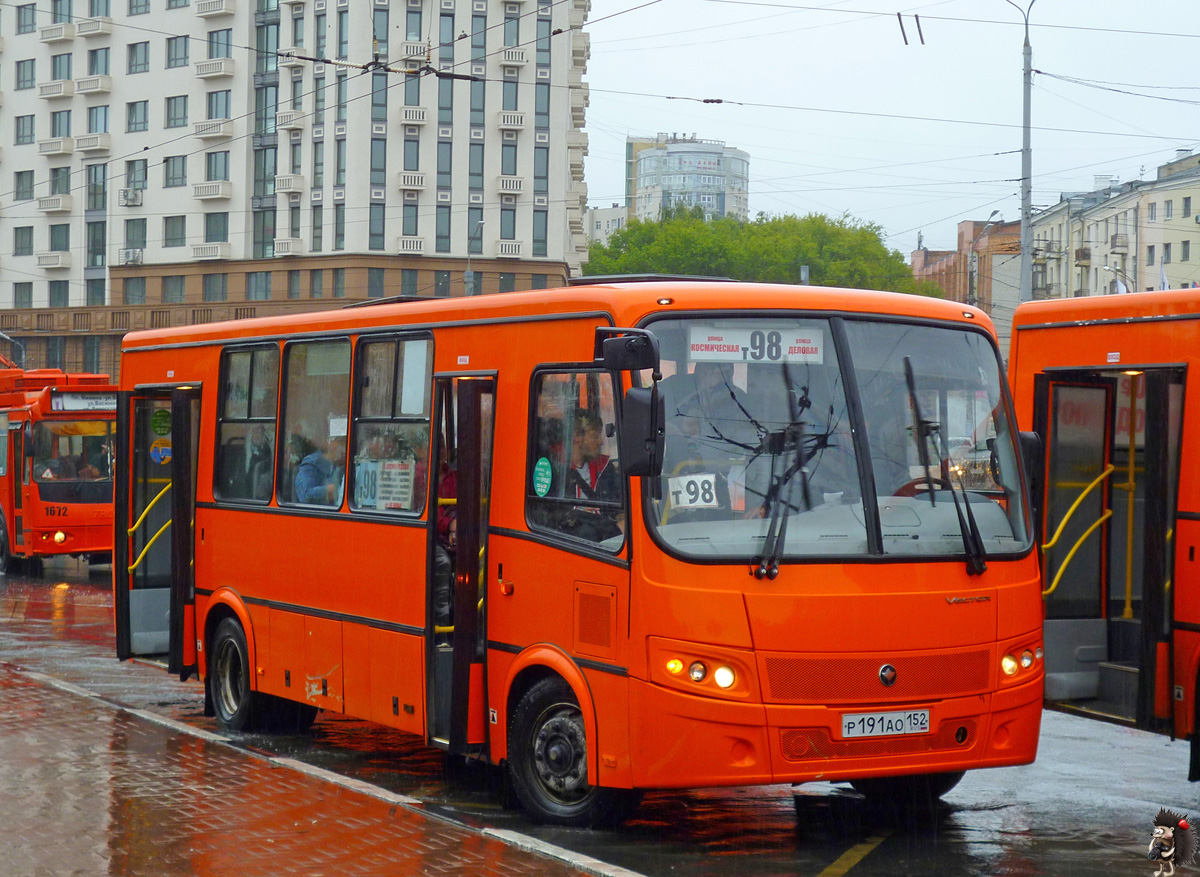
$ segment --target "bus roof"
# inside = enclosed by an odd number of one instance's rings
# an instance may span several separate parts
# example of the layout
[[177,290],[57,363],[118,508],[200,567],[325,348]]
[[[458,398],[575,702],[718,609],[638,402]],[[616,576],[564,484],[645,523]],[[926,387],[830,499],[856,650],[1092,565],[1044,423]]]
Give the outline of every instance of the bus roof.
[[1091,322],[1122,321],[1126,322],[1146,319],[1190,317],[1200,318],[1200,289],[1185,289],[1154,292],[1140,292],[1124,294],[1027,302],[1020,304],[1015,311],[1013,329],[1087,324]]
[[611,315],[617,325],[630,325],[653,313],[740,308],[772,310],[818,310],[912,316],[925,319],[973,322],[993,332],[991,321],[983,311],[955,302],[908,294],[827,287],[811,287],[707,281],[702,283],[676,282],[583,285],[567,288],[416,301],[382,303],[376,306],[292,314],[133,332],[123,336],[122,349],[127,352],[166,345],[191,344],[321,331],[348,331],[393,325],[476,322],[576,314],[603,313]]

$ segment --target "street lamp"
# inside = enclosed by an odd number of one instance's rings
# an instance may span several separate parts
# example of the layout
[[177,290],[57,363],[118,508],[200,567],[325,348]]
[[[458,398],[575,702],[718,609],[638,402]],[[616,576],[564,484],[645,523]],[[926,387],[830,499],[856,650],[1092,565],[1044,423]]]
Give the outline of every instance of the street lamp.
[[971,244],[970,255],[970,271],[968,279],[968,291],[966,303],[973,306],[977,304],[978,297],[977,293],[978,279],[977,256],[976,246],[980,238],[991,228],[995,225],[995,219],[999,214],[999,210],[993,210],[989,216],[984,226],[975,234]]
[[8,341],[10,344],[20,349],[20,362],[19,367],[24,369],[26,364],[26,354],[24,344],[11,337],[4,333],[0,332],[0,340]]
[[[1136,281],[1133,281],[1126,272],[1121,269],[1107,265],[1102,266],[1104,270],[1112,272],[1117,276],[1118,292],[1128,292],[1132,290],[1136,290]],[[1125,282],[1121,281],[1123,277]]]
[[480,234],[485,221],[481,219],[476,222],[474,229],[468,237],[468,241],[466,267],[464,274],[464,289],[466,297],[476,295],[475,274],[471,267],[471,263],[472,245],[475,239]]

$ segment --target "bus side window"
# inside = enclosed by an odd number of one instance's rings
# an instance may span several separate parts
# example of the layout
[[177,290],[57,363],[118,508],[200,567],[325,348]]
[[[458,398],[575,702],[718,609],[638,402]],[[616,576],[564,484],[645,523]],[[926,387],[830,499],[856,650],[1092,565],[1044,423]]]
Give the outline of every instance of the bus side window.
[[615,388],[611,374],[601,371],[581,372],[546,372],[536,375],[532,402],[534,410],[526,504],[528,521],[533,528],[594,543],[615,551],[623,544],[625,497],[624,481],[619,468],[615,408]]
[[349,339],[291,342],[285,349],[285,374],[282,405],[284,433],[288,436],[288,465],[282,469],[290,484],[290,503],[341,508],[345,493],[351,356]]
[[220,387],[217,458],[214,475],[214,495],[221,499],[269,501],[271,497],[274,471],[279,359],[278,347],[262,345],[250,348],[228,349],[223,353]]

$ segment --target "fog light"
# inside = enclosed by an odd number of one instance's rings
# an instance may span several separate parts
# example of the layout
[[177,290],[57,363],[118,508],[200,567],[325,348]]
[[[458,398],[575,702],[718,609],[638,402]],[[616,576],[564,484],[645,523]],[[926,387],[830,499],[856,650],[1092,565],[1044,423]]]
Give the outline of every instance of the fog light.
[[1034,661],[1034,655],[1030,650],[1026,650],[1021,653],[1020,661],[1022,668],[1027,668],[1031,667]]
[[65,534],[61,531],[57,531],[54,535],[54,542],[57,544],[61,544],[65,542],[66,538]]
[[690,678],[695,682],[701,682],[707,677],[707,668],[703,662],[699,661],[695,661],[689,666],[688,671]]
[[736,680],[735,672],[729,667],[725,666],[719,666],[714,672],[714,680],[718,687],[722,689],[727,689],[733,686]]
[[1037,660],[1042,660],[1044,655],[1043,647],[1040,646],[1035,649],[1035,656]]
[[1011,655],[1005,655],[1002,659],[1001,663],[1002,669],[1005,675],[1010,676],[1014,675],[1018,670],[1018,660]]
[[669,673],[673,675],[677,675],[683,671],[683,663],[680,659],[672,658],[666,663],[666,668]]

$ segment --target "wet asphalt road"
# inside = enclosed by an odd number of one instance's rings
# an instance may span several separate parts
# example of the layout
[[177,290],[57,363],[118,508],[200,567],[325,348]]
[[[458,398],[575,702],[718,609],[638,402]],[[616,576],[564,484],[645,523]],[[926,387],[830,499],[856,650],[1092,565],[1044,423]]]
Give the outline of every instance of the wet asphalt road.
[[[504,809],[494,773],[479,769],[448,776],[440,754],[423,748],[416,738],[356,720],[321,715],[309,736],[297,737],[236,736],[245,748],[289,757],[420,799],[426,807],[469,824],[519,832],[651,877],[736,877],[776,875],[1072,875],[1153,874],[1146,856],[1151,820],[1161,805],[1190,813],[1200,822],[1200,789],[1186,782],[1188,745],[1184,742],[1048,711],[1044,716],[1039,760],[1029,767],[970,772],[938,811],[913,819],[874,809],[844,788],[822,784],[650,793],[632,819],[612,832],[537,827],[516,811]],[[80,685],[113,702],[153,711],[211,732],[215,723],[202,715],[203,695],[198,682],[180,683],[150,664],[117,662],[113,656],[112,609],[105,568],[89,578],[87,567],[69,560],[48,563],[45,579],[0,578],[0,661]]]

